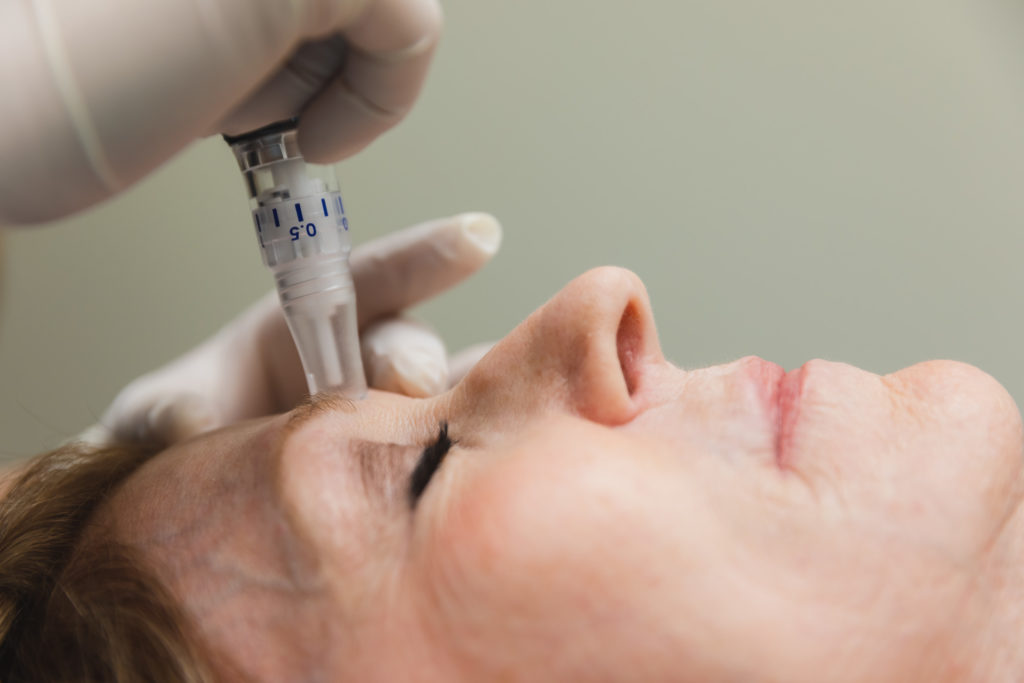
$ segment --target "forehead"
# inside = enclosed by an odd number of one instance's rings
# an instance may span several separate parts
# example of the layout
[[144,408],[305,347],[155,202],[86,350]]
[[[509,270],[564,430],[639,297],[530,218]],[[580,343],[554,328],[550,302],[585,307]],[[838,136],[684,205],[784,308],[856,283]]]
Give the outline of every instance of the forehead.
[[256,501],[272,499],[269,475],[273,468],[272,456],[284,422],[280,416],[251,422],[232,427],[179,444],[158,454],[128,478],[103,506],[98,517],[120,541],[138,545],[152,545],[156,539],[179,538],[194,530],[222,528],[236,518],[253,518]]
[[423,449],[436,434],[437,425],[433,410],[425,402],[380,395],[377,400],[362,402],[355,408],[337,405],[333,400],[322,401],[292,418],[286,427],[276,458],[277,491],[284,509],[296,528],[319,553],[332,559],[334,564],[352,569],[366,564],[371,555],[377,553],[388,530],[408,520],[410,475]]
[[408,406],[398,402],[409,400],[373,392],[370,398],[356,405],[340,397],[318,396],[306,401],[289,413],[251,421],[216,431],[176,445],[158,454],[128,478],[104,506],[105,519],[116,522],[117,529],[156,532],[155,528],[173,523],[210,524],[229,510],[244,506],[247,499],[258,498],[265,502],[277,498],[282,469],[293,463],[296,453],[330,450],[337,462],[368,460],[368,455],[381,452],[378,443],[385,443],[418,421],[409,416]]
[[433,408],[423,402],[375,393],[355,406],[340,398],[315,398],[288,414],[231,427],[164,450],[131,476],[104,505],[98,518],[116,540],[144,549],[156,565],[180,575],[205,565],[212,556],[236,565],[279,567],[287,556],[306,557],[311,566],[320,562],[317,556],[326,546],[357,556],[378,531],[366,521],[386,517],[385,510],[396,510],[407,502],[407,478],[419,453],[436,428]]

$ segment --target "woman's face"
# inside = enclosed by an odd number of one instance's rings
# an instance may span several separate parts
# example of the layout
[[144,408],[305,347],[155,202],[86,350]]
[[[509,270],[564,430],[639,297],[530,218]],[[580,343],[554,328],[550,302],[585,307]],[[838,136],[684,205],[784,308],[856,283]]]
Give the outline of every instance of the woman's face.
[[[1011,662],[996,659],[1001,646],[1020,642],[1005,603],[1024,604],[1015,566],[1023,565],[1021,427],[1017,408],[999,384],[977,369],[952,362],[928,362],[882,377],[842,364],[814,360],[791,373],[755,357],[700,370],[682,370],[663,360],[643,285],[627,271],[600,268],[576,279],[505,338],[457,388],[435,399],[417,400],[377,393],[354,405],[335,399],[319,399],[289,415],[235,427],[168,450],[136,473],[109,503],[103,516],[118,537],[138,547],[185,606],[204,638],[224,661],[254,680],[540,680],[823,681],[989,680]],[[446,455],[439,434],[444,423],[453,443]]]

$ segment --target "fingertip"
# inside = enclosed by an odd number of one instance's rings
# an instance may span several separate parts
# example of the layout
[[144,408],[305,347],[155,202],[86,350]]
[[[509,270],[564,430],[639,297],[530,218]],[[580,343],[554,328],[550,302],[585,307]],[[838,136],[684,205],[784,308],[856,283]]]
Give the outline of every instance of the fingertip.
[[344,66],[305,106],[301,114],[298,143],[308,161],[316,163],[332,163],[353,155],[403,119],[415,102],[425,81],[441,31],[443,16],[438,0],[374,0],[350,22],[337,25],[350,49],[346,53]]
[[405,348],[397,350],[390,360],[392,370],[391,377],[399,392],[414,398],[423,398],[440,394],[448,388],[448,369],[446,359],[427,349]]
[[401,394],[415,398],[424,398],[440,394],[449,387],[448,370],[446,363],[435,355],[411,348],[390,355],[377,357],[365,367],[369,385],[375,389]]
[[475,249],[478,255],[487,261],[499,250],[503,236],[503,231],[499,222],[493,215],[480,212],[472,212],[459,215],[459,223],[462,235],[469,246]]
[[443,292],[473,274],[487,263],[501,246],[502,230],[499,222],[490,214],[474,212],[434,220],[394,232],[357,248],[353,252],[350,263],[359,301],[360,324],[403,310]]
[[347,23],[343,29],[346,36],[359,50],[376,55],[381,60],[398,61],[409,54],[428,49],[436,44],[442,32],[444,21],[443,9],[440,0],[377,0],[367,5],[365,11],[358,14],[355,20]]
[[354,95],[344,89],[340,92],[332,93],[331,102],[323,103],[318,101],[304,111],[297,132],[297,143],[306,161],[316,164],[329,164],[339,162],[360,152],[372,143],[375,139],[399,122],[399,118],[385,116],[369,109]]
[[373,388],[403,394],[417,399],[440,394],[449,387],[449,371],[446,348],[438,336],[424,324],[413,320],[399,318],[382,321],[373,325],[363,334],[362,347],[364,366],[368,382]]

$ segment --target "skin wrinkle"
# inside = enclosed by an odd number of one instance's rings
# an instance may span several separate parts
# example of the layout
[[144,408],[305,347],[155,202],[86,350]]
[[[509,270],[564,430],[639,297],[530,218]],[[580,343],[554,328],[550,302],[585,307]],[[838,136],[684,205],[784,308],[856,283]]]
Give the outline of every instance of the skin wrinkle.
[[357,462],[361,481],[367,498],[375,509],[390,509],[398,502],[405,504],[407,489],[411,467],[422,448],[411,444],[379,443],[361,439],[352,441],[352,454]]

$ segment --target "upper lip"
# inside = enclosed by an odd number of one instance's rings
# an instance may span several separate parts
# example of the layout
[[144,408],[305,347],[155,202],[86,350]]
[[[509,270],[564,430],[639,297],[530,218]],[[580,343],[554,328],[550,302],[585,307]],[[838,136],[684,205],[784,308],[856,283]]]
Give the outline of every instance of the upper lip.
[[756,384],[763,398],[763,404],[770,423],[774,426],[776,460],[780,467],[785,468],[789,462],[788,453],[799,412],[800,397],[805,379],[805,366],[788,372],[778,364],[756,357],[744,359],[745,372]]
[[776,399],[778,415],[778,426],[776,436],[776,460],[780,467],[786,469],[791,463],[790,452],[793,438],[800,412],[800,401],[806,375],[806,365],[785,374],[781,379],[778,386]]

